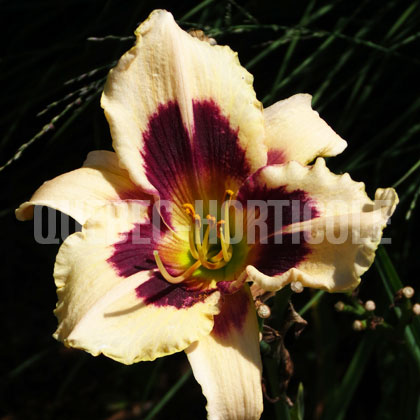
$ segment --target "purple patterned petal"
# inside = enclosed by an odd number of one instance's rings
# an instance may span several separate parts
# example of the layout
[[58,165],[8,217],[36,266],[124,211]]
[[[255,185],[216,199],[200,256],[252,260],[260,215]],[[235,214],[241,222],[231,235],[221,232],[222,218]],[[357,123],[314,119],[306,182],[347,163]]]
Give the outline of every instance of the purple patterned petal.
[[[260,271],[267,275],[281,274],[298,265],[303,261],[311,250],[305,242],[303,231],[293,234],[285,234],[281,232],[282,227],[295,223],[313,219],[319,216],[315,201],[304,191],[300,190],[287,191],[287,185],[270,188],[265,184],[259,182],[259,175],[257,172],[245,182],[238,194],[238,199],[245,208],[249,210],[253,199],[268,203],[266,223],[268,235],[261,238],[256,235],[257,242],[251,249],[248,255],[249,264],[256,266]],[[277,209],[274,203],[278,204]],[[252,238],[247,238],[249,242]]]
[[267,244],[256,244],[251,250],[248,256],[249,260],[261,272],[269,276],[280,275],[297,266],[306,259],[306,256],[310,253],[310,249],[304,241],[304,234],[300,233],[296,235],[288,234],[269,238]]
[[228,118],[222,115],[218,106],[213,100],[205,100],[201,101],[194,101],[193,105],[194,117],[194,133],[193,140],[195,155],[198,163],[197,166],[200,170],[200,174],[205,173],[208,180],[211,180],[213,189],[217,191],[217,195],[212,197],[216,199],[223,196],[227,185],[230,180],[235,180],[238,184],[244,181],[250,174],[250,168],[246,158],[245,151],[240,147],[238,137],[238,130],[233,130],[230,126]]
[[142,154],[145,164],[146,174],[150,182],[158,191],[162,200],[170,200],[177,196],[178,201],[182,203],[191,201],[191,196],[197,189],[194,175],[193,160],[193,154],[187,129],[183,123],[179,106],[176,102],[170,102],[164,105],[160,105],[157,110],[150,118],[147,131],[144,135],[144,150],[142,150]]
[[[111,257],[107,260],[118,274],[120,276],[125,278],[133,275],[140,271],[156,269],[156,263],[153,255],[153,251],[162,247],[162,241],[165,234],[169,231],[165,225],[148,223],[138,223],[129,231],[122,234],[122,240],[114,245],[114,251]],[[157,270],[156,273],[148,280],[136,288],[136,294],[140,298],[147,304],[152,304],[156,306],[172,306],[178,309],[186,308],[190,307],[199,302],[203,301],[217,289],[192,288],[191,286],[184,284],[171,284],[167,282]],[[200,279],[196,279],[197,284],[201,283]],[[173,265],[174,261],[168,261]],[[171,252],[176,252],[176,250],[171,250]],[[150,217],[151,220],[157,220]]]
[[[270,188],[265,184],[259,182],[259,170],[243,184],[238,193],[237,199],[245,209],[254,201],[260,201],[268,203],[267,214],[268,234],[274,233],[277,220],[277,227],[282,227],[294,223],[312,219],[319,216],[314,200],[304,191],[300,190],[287,191],[287,186],[285,185],[274,188]],[[279,204],[277,209],[275,203]]]
[[180,284],[170,284],[162,277],[160,273],[156,273],[156,275],[136,288],[137,297],[142,299],[147,304],[151,304],[158,307],[167,306],[171,306],[177,309],[186,309],[204,300],[218,289],[204,290],[188,288],[186,285]]
[[286,163],[286,159],[285,155],[281,150],[277,149],[272,149],[268,151],[267,156],[267,165],[277,164],[281,164]]
[[156,268],[156,265],[153,253],[157,246],[157,244],[154,238],[160,237],[162,233],[158,228],[150,223],[140,223],[135,225],[131,231],[127,232],[122,235],[122,240],[114,245],[114,251],[111,257],[107,260],[115,270],[119,276],[126,278],[140,271],[148,270]]
[[[165,208],[161,208],[162,214],[158,214],[156,205],[150,204],[148,210],[148,218],[146,222],[135,224],[131,230],[127,232],[121,233],[121,240],[113,245],[114,251],[110,258],[107,260],[115,270],[120,277],[128,277],[139,271],[145,270],[156,269],[156,264],[153,252],[155,250],[159,250],[159,246],[162,246],[164,235],[170,231],[167,226],[171,226],[171,219]],[[162,217],[164,218],[165,222],[163,222]]]
[[189,137],[188,131],[182,120],[180,109],[178,103],[172,102],[160,105],[156,113],[151,116],[147,130],[144,135],[144,148],[142,155],[145,163],[146,175],[153,186],[158,190],[161,199],[175,201],[179,204],[201,199],[222,199],[226,187],[226,183],[233,180],[237,183],[242,182],[250,173],[250,169],[246,159],[245,151],[239,146],[238,131],[231,128],[227,117],[223,116],[217,104],[211,100],[203,100],[193,102],[194,123],[192,141]]
[[241,330],[246,320],[250,302],[249,297],[244,288],[243,288],[237,292],[231,295],[224,295],[223,298],[224,299],[220,313],[214,317],[214,327],[212,333],[214,336],[225,337],[229,335],[232,329]]

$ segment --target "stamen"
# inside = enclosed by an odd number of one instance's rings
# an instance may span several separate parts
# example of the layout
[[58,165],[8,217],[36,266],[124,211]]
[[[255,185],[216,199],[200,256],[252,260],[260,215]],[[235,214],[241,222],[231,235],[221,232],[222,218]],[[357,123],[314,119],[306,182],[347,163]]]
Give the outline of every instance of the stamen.
[[[190,227],[189,234],[189,238],[190,252],[193,257],[197,260],[199,259],[199,256],[196,248],[195,243],[194,235],[195,229],[194,229]],[[196,214],[193,206],[189,203],[185,203],[184,205],[183,203],[183,208],[187,215],[191,216],[192,220],[194,220],[196,216]]]
[[223,260],[221,258],[219,262],[210,262],[206,260],[204,262],[200,260],[200,261],[202,264],[202,266],[208,269],[213,270],[219,269],[223,267],[228,263]]
[[153,254],[155,258],[157,266],[165,280],[173,284],[177,284],[182,282],[190,278],[194,272],[201,266],[201,262],[197,261],[191,266],[182,274],[178,276],[174,277],[175,276],[170,275],[164,266],[158,253],[158,251],[154,251]]
[[224,259],[227,263],[231,258],[232,254],[228,255],[227,249],[229,248],[230,242],[229,216],[229,212],[230,204],[232,197],[235,193],[229,189],[225,191],[225,200],[223,204],[224,208],[224,216],[223,220],[224,220],[223,232],[220,237]]
[[201,228],[201,219],[199,215],[198,214],[194,214],[194,221],[196,225],[197,226],[199,227],[197,228]]
[[234,192],[232,190],[228,189],[225,191],[225,195],[224,200],[225,201],[227,197],[229,201],[230,201],[234,194]]
[[221,237],[223,233],[222,232],[222,225],[226,224],[224,220],[221,220],[217,222],[217,237],[219,238]]
[[[197,261],[182,274],[178,276],[173,276],[166,270],[158,253],[158,251],[154,251],[154,255],[158,268],[165,279],[170,283],[177,284],[189,279],[200,266],[213,270],[222,268],[229,262],[232,257],[232,247],[230,243],[229,216],[229,205],[234,194],[233,190],[226,190],[224,198],[224,218],[216,223],[216,218],[210,215],[206,216],[208,224],[202,241],[201,238],[201,230],[202,224],[200,216],[196,213],[192,204],[188,203],[183,204],[183,208],[186,214],[191,217],[192,226],[189,232],[189,243],[191,256]],[[216,254],[213,250],[209,256],[209,238],[211,231],[215,226],[217,230],[217,236],[220,240],[221,248]]]
[[225,241],[225,234],[226,224],[221,225],[223,226],[220,237],[221,246],[223,255],[223,258],[226,263],[229,262],[232,256],[232,253],[229,253],[229,247],[230,249],[229,239],[227,243]]
[[192,227],[190,227],[189,234],[189,238],[190,252],[194,259],[195,258],[197,261],[199,258],[199,256],[195,245],[195,241],[194,237],[195,233],[195,229]]
[[189,203],[184,203],[186,204],[183,204],[184,211],[189,215],[193,217],[195,216],[195,211],[193,205]]
[[[198,254],[200,262],[205,268],[212,269],[216,269],[221,268],[224,264],[222,266],[221,262],[217,262],[213,263],[208,261],[206,257],[207,253],[208,252],[204,252],[204,248],[202,243],[201,242],[201,236],[200,238],[201,230],[200,232],[201,224],[201,220],[199,216],[200,215],[195,215],[195,244]],[[209,232],[209,227],[208,230]]]
[[210,215],[207,215],[206,218],[208,221],[208,225],[206,231],[204,235],[203,243],[202,247],[203,251],[203,253],[206,257],[208,252],[209,238],[210,230],[215,226],[216,222],[216,218]]
[[194,218],[194,237],[195,245],[199,255],[202,249],[201,236],[201,219],[199,215],[195,213]]
[[217,224],[217,235],[220,240],[222,249],[221,252],[223,256],[223,259],[227,262],[229,262],[232,256],[231,252],[232,248],[230,244],[230,239],[227,244],[224,239],[225,235],[224,228],[225,230],[225,222],[224,220],[220,220]]
[[218,262],[222,260],[223,260],[223,253],[221,250],[216,254],[207,259],[211,262]]
[[215,226],[216,222],[216,218],[208,214],[206,217],[206,218],[209,222],[210,229],[211,228],[213,228]]

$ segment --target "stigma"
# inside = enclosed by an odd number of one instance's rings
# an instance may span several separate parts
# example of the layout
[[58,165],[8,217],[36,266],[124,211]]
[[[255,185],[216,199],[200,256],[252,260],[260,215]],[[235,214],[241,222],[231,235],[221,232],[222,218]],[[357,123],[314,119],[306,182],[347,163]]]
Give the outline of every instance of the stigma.
[[[228,264],[232,257],[232,246],[230,243],[229,210],[231,201],[234,194],[233,190],[226,190],[224,196],[221,212],[221,218],[218,222],[215,217],[211,215],[207,215],[204,221],[201,219],[200,215],[196,213],[193,205],[189,203],[183,204],[183,209],[188,216],[190,221],[189,232],[189,252],[195,261],[183,274],[176,276],[172,276],[165,267],[159,255],[158,251],[154,251],[153,254],[158,268],[163,277],[170,283],[177,284],[185,281],[191,278],[193,274],[198,268],[203,267],[210,270],[217,270],[222,268]],[[216,234],[217,240],[216,247],[210,245],[210,239],[212,234]],[[203,237],[202,234],[202,229],[206,225]]]

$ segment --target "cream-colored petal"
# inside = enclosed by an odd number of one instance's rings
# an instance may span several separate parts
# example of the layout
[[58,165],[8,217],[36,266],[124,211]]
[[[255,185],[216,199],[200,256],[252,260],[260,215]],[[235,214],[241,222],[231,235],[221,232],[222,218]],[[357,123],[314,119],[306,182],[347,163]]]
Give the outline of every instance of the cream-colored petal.
[[268,162],[272,164],[277,163],[284,163],[293,160],[306,164],[310,162],[315,158],[319,156],[327,157],[336,155],[340,153],[346,148],[347,144],[319,115],[311,106],[311,95],[307,94],[296,94],[290,98],[280,101],[265,109],[264,113],[266,133],[266,143],[268,147]]
[[120,168],[118,164],[118,159],[115,153],[106,151],[95,151],[89,153],[83,167],[64,174],[45,182],[33,195],[29,201],[23,203],[16,211],[16,218],[21,221],[33,219],[35,205],[50,207],[69,215],[82,224],[95,213],[96,209],[111,201],[128,198],[135,199],[151,199],[144,192],[129,179],[127,171]]
[[[215,317],[215,329],[210,335],[191,345],[186,351],[190,363],[195,377],[200,384],[207,401],[208,419],[213,420],[256,420],[260,418],[263,408],[261,378],[262,369],[260,356],[258,327],[254,305],[248,291],[243,290],[233,295],[225,296],[225,301],[221,313]],[[247,310],[243,323],[239,323],[239,327],[234,323],[225,320],[235,319],[244,307],[243,300]],[[218,322],[223,323],[223,328],[217,328]]]
[[[111,131],[114,147],[124,167],[128,169],[133,180],[151,193],[158,194],[154,168],[146,170],[146,166],[153,159],[153,166],[165,165],[175,170],[180,156],[176,143],[184,139],[192,142],[198,128],[196,118],[203,119],[202,115],[195,115],[194,105],[202,101],[214,105],[228,121],[233,132],[238,131],[239,147],[245,151],[250,170],[254,171],[266,163],[266,149],[264,143],[264,123],[261,104],[257,100],[252,85],[253,78],[239,63],[236,53],[226,46],[213,46],[192,36],[180,29],[169,12],[156,9],[136,31],[136,45],[123,56],[109,74],[101,100]],[[204,130],[213,142],[225,140],[219,131],[214,135],[208,130]],[[219,157],[223,162],[222,150],[228,156],[232,147],[219,144]],[[144,153],[152,147],[154,151],[148,162],[144,162]],[[153,145],[145,147],[145,138],[153,137]],[[151,129],[150,122],[152,117],[158,118]],[[167,106],[177,104],[169,112]],[[192,169],[193,161],[185,162]],[[204,149],[204,156],[212,152]],[[178,185],[178,189],[183,189],[185,185]]]
[[[137,202],[120,202],[101,207],[85,224],[82,231],[69,236],[61,247],[57,256],[54,273],[59,301],[55,312],[59,322],[55,337],[69,346],[85,350],[94,355],[103,354],[122,363],[129,364],[143,360],[150,360],[185,349],[192,343],[210,333],[213,327],[213,316],[219,312],[219,291],[202,295],[186,293],[184,299],[179,299],[179,293],[174,295],[170,285],[161,279],[155,270],[142,270],[136,266],[132,251],[141,249],[135,241],[146,240],[140,227],[140,235],[132,237],[126,234],[139,224],[143,225],[148,223],[147,208]],[[116,244],[124,244],[120,250]],[[132,244],[138,247],[131,249]]]
[[297,265],[281,275],[268,276],[264,274],[264,267],[248,267],[247,272],[253,281],[266,290],[275,291],[292,282],[300,282],[303,286],[323,289],[332,292],[352,290],[359,284],[361,275],[368,270],[374,259],[376,250],[382,237],[382,233],[399,200],[393,188],[377,189],[374,202],[366,195],[364,184],[352,181],[348,174],[338,175],[331,173],[325,165],[325,161],[319,158],[313,167],[305,167],[293,161],[285,165],[269,166],[260,173],[259,182],[269,188],[286,185],[288,191],[299,190],[304,191],[313,201],[320,217],[300,223],[293,223],[282,230],[282,234],[296,234],[299,241],[299,232],[305,232],[305,238],[302,244],[309,252]]

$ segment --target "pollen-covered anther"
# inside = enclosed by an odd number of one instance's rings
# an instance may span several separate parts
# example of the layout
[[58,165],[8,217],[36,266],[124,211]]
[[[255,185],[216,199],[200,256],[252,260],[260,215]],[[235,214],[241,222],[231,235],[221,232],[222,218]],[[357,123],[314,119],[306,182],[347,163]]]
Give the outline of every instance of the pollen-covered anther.
[[234,194],[234,192],[232,190],[228,189],[225,192],[225,201],[226,199],[231,200]]
[[189,203],[185,203],[184,205],[183,203],[183,208],[186,213],[192,217],[194,217],[196,213],[195,212],[194,207]]
[[199,215],[198,214],[194,214],[193,219],[196,226],[197,227],[200,229],[201,227],[201,219]]
[[208,224],[211,230],[216,224],[216,219],[215,217],[208,214],[206,217],[207,221],[208,219]]

